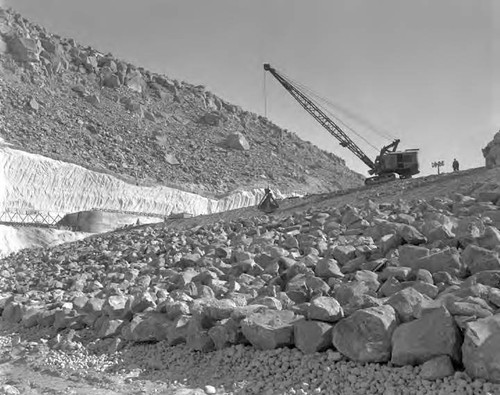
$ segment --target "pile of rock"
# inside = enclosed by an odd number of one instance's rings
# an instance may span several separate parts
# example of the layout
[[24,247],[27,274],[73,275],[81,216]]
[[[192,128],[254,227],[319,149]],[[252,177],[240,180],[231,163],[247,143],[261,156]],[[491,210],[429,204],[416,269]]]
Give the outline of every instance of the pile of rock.
[[0,262],[0,288],[4,290],[0,305],[3,320],[27,327],[51,327],[57,330],[92,328],[97,338],[136,342],[163,341],[172,346],[185,343],[189,349],[206,352],[242,343],[263,350],[294,346],[306,354],[333,349],[352,361],[390,363],[395,366],[420,365],[427,379],[445,378],[463,367],[471,377],[500,382],[499,358],[500,332],[500,194],[498,188],[474,198],[457,194],[453,197],[384,204],[369,202],[363,207],[347,206],[325,210],[310,210],[283,218],[265,216],[198,226],[182,231],[160,227],[136,229],[94,238],[45,250],[25,251]]
[[482,150],[485,160],[485,164],[488,169],[493,167],[500,166],[500,131],[495,134],[495,135],[492,141],[489,142],[486,147]]
[[129,181],[153,182],[201,193],[227,193],[239,188],[251,189],[266,186],[271,180],[275,188],[287,192],[323,192],[362,185],[362,176],[346,168],[342,160],[281,129],[263,117],[246,111],[221,99],[203,87],[181,82],[147,70],[67,39],[51,34],[14,13],[0,9],[0,62],[0,72],[9,76],[0,81],[0,92],[4,98],[0,112],[3,139],[27,151],[78,164],[91,169],[127,176]]

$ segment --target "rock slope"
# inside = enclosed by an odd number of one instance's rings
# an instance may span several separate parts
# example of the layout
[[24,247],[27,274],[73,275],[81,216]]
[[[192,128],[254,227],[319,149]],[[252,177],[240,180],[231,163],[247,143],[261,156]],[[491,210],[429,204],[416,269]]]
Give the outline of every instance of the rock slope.
[[217,97],[202,86],[196,86],[147,71],[112,56],[49,33],[11,11],[0,10],[0,135],[8,142],[26,151],[74,163],[95,170],[120,175],[131,183],[160,184],[205,194],[225,194],[239,188],[251,189],[269,185],[284,192],[321,192],[347,188],[361,184],[362,177],[346,168],[343,160],[299,139],[296,135],[281,129],[264,118],[245,111]]
[[[500,308],[500,187],[497,170],[462,176],[438,177],[426,198],[416,197],[425,186],[410,188],[418,179],[405,184],[406,194],[377,198],[384,187],[368,189],[372,199],[363,202],[359,192],[271,216],[244,216],[235,212],[232,219],[200,218],[190,226],[154,225],[99,236],[45,250],[25,251],[0,262],[2,297],[0,301],[3,322],[50,333],[53,350],[72,350],[80,348],[84,337],[109,350],[121,349],[124,345],[149,343],[157,346],[127,346],[124,356],[143,369],[155,369],[171,378],[197,371],[197,383],[208,377],[218,393],[367,393],[382,394],[393,393],[496,393],[500,379],[498,343]],[[468,195],[455,192],[437,195],[436,190],[455,181],[464,187],[479,191]],[[234,373],[220,376],[203,364],[211,360],[211,365]],[[480,177],[498,181],[478,184]],[[346,198],[351,204],[338,204]],[[400,183],[389,188],[402,188]],[[208,369],[205,376],[199,369]]]

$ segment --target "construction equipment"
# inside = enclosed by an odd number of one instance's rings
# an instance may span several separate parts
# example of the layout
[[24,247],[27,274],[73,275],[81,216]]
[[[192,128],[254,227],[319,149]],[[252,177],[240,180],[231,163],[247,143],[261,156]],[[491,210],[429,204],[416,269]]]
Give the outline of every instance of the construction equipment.
[[365,184],[370,185],[395,180],[398,174],[401,179],[410,178],[414,175],[419,173],[418,153],[418,149],[411,149],[403,151],[396,151],[399,144],[400,140],[396,139],[391,143],[383,147],[373,162],[359,147],[326,113],[313,99],[308,96],[299,88],[297,83],[293,82],[288,78],[286,78],[269,64],[264,64],[264,70],[270,72],[278,81],[299,103],[304,109],[308,112],[331,134],[340,141],[341,146],[347,148],[360,159],[369,167],[368,173],[374,177],[365,178]]
[[273,196],[273,195],[269,187],[265,188],[265,194],[258,205],[258,209],[267,213],[271,213],[278,209],[279,205]]

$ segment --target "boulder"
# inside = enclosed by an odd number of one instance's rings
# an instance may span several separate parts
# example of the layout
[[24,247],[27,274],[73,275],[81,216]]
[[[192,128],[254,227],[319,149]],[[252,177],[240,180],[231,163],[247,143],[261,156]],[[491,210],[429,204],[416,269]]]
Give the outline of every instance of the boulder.
[[199,315],[203,321],[207,320],[212,322],[222,320],[230,317],[233,311],[236,307],[236,303],[232,300],[228,299],[203,298],[195,300],[190,308],[191,315]]
[[382,300],[366,294],[360,295],[355,295],[351,298],[347,304],[342,305],[343,310],[345,316],[349,316],[360,309],[364,309],[372,307],[380,306],[383,304]]
[[333,249],[332,254],[333,257],[341,266],[345,264],[350,260],[355,258],[356,256],[356,249],[354,246],[350,245],[346,245],[344,246],[337,246]]
[[121,82],[119,77],[118,75],[113,73],[105,76],[103,76],[102,80],[103,86],[110,88],[117,88],[121,86]]
[[385,304],[392,306],[396,312],[398,317],[401,322],[408,322],[416,318],[415,312],[422,304],[422,303],[428,299],[418,291],[411,287],[402,290],[394,294],[387,300]]
[[464,301],[450,300],[446,305],[449,312],[454,316],[470,316],[478,318],[483,318],[488,317],[492,315],[491,309],[485,308],[480,305],[476,303],[468,302]]
[[405,267],[414,268],[414,262],[421,258],[429,256],[430,252],[428,248],[413,245],[409,244],[406,244],[398,248],[399,262],[400,266]]
[[462,350],[462,360],[466,371],[471,378],[481,378],[496,383],[500,383],[500,315],[498,314],[493,316],[477,320],[477,321],[467,323]]
[[146,88],[146,84],[140,73],[141,72],[132,72],[131,74],[127,75],[125,82],[126,86],[133,91],[140,93]]
[[401,237],[405,242],[411,245],[417,245],[426,243],[427,241],[426,237],[421,233],[412,225],[399,225],[397,231],[397,235]]
[[307,321],[303,319],[294,322],[294,345],[305,354],[309,354],[326,350],[327,348],[331,347],[332,331],[333,325],[324,322],[314,321]]
[[395,310],[390,305],[385,305],[356,311],[349,317],[344,319],[337,323],[333,329],[333,345],[344,355],[353,361],[362,362],[385,362],[389,360],[391,355],[391,340],[392,334],[397,325],[397,319]]
[[409,266],[415,269],[425,269],[432,273],[444,271],[456,276],[462,277],[464,273],[464,266],[461,260],[460,255],[456,249],[452,248],[446,248],[442,250],[420,258],[413,261],[409,262]]
[[332,277],[337,278],[342,278],[344,275],[340,270],[336,260],[331,258],[321,258],[317,263],[315,268],[315,272],[316,276],[323,278],[328,278]]
[[172,323],[166,316],[165,314],[153,312],[155,313],[145,313],[136,315],[129,324],[124,326],[121,332],[123,337],[127,340],[131,340],[136,342],[157,341],[166,340],[169,328]]
[[246,151],[250,149],[250,146],[245,136],[240,133],[231,133],[226,139],[224,143],[225,146],[234,149],[239,150]]
[[486,147],[481,150],[485,159],[485,165],[487,168],[491,168],[495,167],[500,166],[500,131],[494,135],[493,140],[488,143]]
[[480,246],[488,249],[494,249],[499,247],[500,245],[500,230],[493,226],[487,226],[485,229],[484,234],[480,237],[478,238],[478,242]]
[[9,52],[10,52],[16,61],[23,62],[35,62],[39,60],[39,56],[41,49],[41,45],[39,41],[34,39],[16,36],[8,40],[7,44]]
[[461,337],[459,329],[450,313],[443,307],[438,307],[430,310],[424,313],[420,318],[407,323],[401,324],[394,332],[392,339],[392,353],[391,362],[395,365],[399,366],[410,365],[419,365],[435,357],[442,355],[448,355],[455,362],[460,362],[460,356]]
[[473,244],[469,244],[465,249],[462,254],[462,260],[469,270],[471,274],[474,274],[482,271],[491,270],[500,270],[500,258],[498,253],[482,247]]
[[[205,124],[203,125],[215,126],[215,127],[220,125],[224,119],[223,115],[219,112],[217,111],[214,111],[207,113],[202,116],[198,119],[198,123]],[[235,133],[233,134],[237,134],[239,133]],[[226,142],[227,144],[227,139]]]
[[370,288],[364,282],[356,281],[352,281],[354,282],[344,283],[335,288],[335,298],[342,306],[346,305],[351,302],[354,296],[360,296],[365,294],[369,294],[374,295],[374,293],[370,291]]
[[263,350],[272,349],[293,345],[293,339],[294,323],[299,319],[293,312],[285,310],[280,311],[274,310],[269,310],[259,313],[253,313],[241,321],[242,332],[245,337],[255,348]]
[[298,274],[291,279],[288,283],[286,287],[286,292],[289,298],[295,302],[300,303],[308,301],[312,295],[320,295],[328,293],[330,287],[323,280],[318,277],[313,276],[306,274]]
[[214,344],[216,349],[221,349],[232,345],[241,343],[245,340],[242,334],[240,325],[238,320],[231,318],[222,320],[208,330],[208,334],[212,340]]
[[[392,277],[396,279],[401,282],[408,281],[413,270],[409,267],[401,266],[388,266],[378,275],[378,279],[381,283],[381,281],[385,281]],[[415,247],[418,248],[420,247]]]
[[476,283],[485,285],[496,288],[500,288],[500,270],[488,270],[486,271],[482,271],[475,274],[469,277],[466,281],[472,284]]
[[307,315],[309,319],[333,323],[339,321],[343,316],[343,310],[338,301],[332,297],[328,297],[324,296],[313,299],[307,309]]
[[177,344],[185,343],[188,336],[188,330],[190,321],[192,317],[187,315],[180,315],[168,326],[167,331],[167,341],[170,346],[179,345]]
[[455,372],[452,361],[448,355],[442,355],[431,359],[427,361],[422,365],[420,375],[423,379],[428,380],[435,380],[444,378],[453,375]]

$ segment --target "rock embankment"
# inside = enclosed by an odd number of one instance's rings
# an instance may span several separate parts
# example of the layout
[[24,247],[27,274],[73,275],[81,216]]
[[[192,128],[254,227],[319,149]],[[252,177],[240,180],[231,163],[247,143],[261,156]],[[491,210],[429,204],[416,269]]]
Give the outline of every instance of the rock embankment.
[[[160,342],[166,347],[182,347],[187,350],[225,357],[236,350],[243,355],[258,355],[254,372],[264,376],[255,393],[278,391],[271,374],[298,388],[294,373],[295,355],[316,355],[323,362],[309,366],[306,374],[300,376],[311,392],[337,380],[337,367],[325,374],[323,358],[369,364],[359,378],[365,377],[374,393],[387,393],[381,376],[376,373],[366,376],[366,371],[389,372],[385,366],[408,367],[410,376],[417,375],[421,383],[443,393],[453,388],[473,393],[487,382],[500,383],[498,342],[500,309],[500,188],[497,184],[473,197],[456,194],[449,197],[391,203],[368,202],[360,207],[349,205],[304,211],[281,217],[266,216],[199,224],[188,229],[176,230],[161,226],[139,228],[60,246],[46,251],[25,251],[2,261],[0,286],[5,292],[0,302],[3,320],[27,328],[49,328],[55,331],[86,330],[99,342],[115,349],[125,344]],[[59,347],[75,347],[72,341],[59,338]],[[357,374],[347,377],[359,394]],[[170,369],[161,363],[157,369]]]

